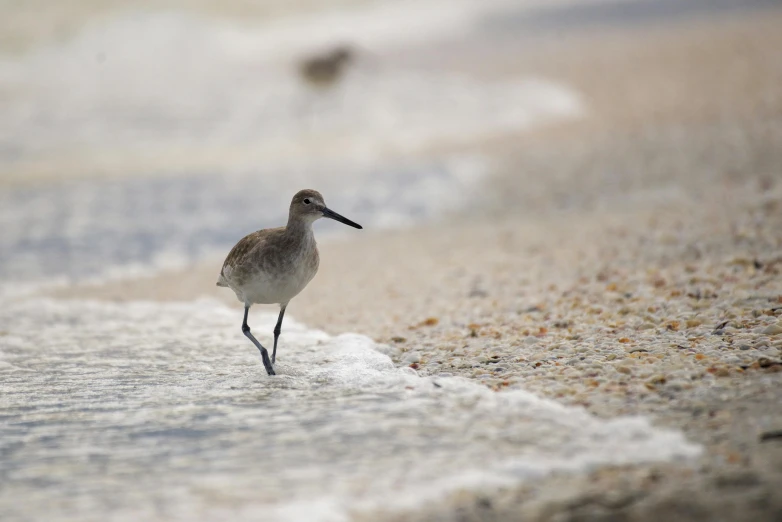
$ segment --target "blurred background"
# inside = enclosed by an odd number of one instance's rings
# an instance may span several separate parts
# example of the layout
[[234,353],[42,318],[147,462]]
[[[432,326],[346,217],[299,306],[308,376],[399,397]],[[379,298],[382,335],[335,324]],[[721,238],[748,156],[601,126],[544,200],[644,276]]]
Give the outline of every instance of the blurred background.
[[290,195],[302,186],[321,189],[332,207],[372,228],[405,226],[453,215],[486,216],[573,210],[602,205],[635,205],[638,198],[674,199],[680,191],[729,176],[767,181],[778,175],[782,71],[777,0],[461,0],[455,1],[287,0],[206,2],[201,0],[93,1],[0,0],[0,278],[13,286],[44,279],[78,280],[182,266],[218,254],[248,231],[284,222]]

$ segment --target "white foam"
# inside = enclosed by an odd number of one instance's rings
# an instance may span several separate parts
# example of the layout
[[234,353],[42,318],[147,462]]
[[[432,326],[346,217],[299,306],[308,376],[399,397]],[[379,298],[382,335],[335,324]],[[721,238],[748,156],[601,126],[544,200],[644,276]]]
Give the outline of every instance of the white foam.
[[[459,378],[420,378],[412,370],[396,368],[371,339],[353,333],[332,337],[287,319],[278,351],[277,378],[266,377],[256,350],[240,333],[241,311],[207,300],[188,303],[113,303],[30,299],[0,308],[0,413],[5,417],[0,429],[1,472],[7,482],[0,494],[0,518],[27,517],[57,521],[70,519],[153,520],[348,520],[355,511],[410,509],[458,489],[489,489],[560,471],[581,472],[598,466],[691,458],[701,451],[680,434],[655,428],[644,418],[597,419],[580,409],[566,407],[521,391],[499,393]],[[260,341],[268,346],[276,314],[253,313],[249,322]]]
[[[557,119],[579,117],[585,109],[579,94],[567,86],[545,79],[530,77],[495,80],[472,78],[442,70],[406,70],[363,55],[346,79],[328,93],[315,92],[297,78],[295,56],[304,44],[314,51],[323,48],[317,41],[335,38],[334,27],[350,43],[381,45],[384,33],[402,35],[405,45],[412,45],[418,32],[431,38],[432,26],[455,27],[476,19],[484,8],[480,2],[468,1],[456,7],[436,2],[436,8],[413,8],[410,3],[399,15],[390,16],[386,11],[400,9],[392,3],[378,8],[300,18],[253,27],[170,13],[124,14],[84,29],[72,42],[0,60],[0,79],[7,88],[0,103],[0,138],[22,158],[35,159],[45,152],[71,150],[68,162],[77,161],[80,154],[91,149],[104,168],[110,168],[115,150],[132,151],[143,157],[157,150],[163,161],[187,162],[189,155],[204,154],[204,147],[227,166],[241,156],[244,165],[299,165],[308,158],[314,168],[327,156],[345,161],[369,161],[383,155],[420,151],[446,143],[544,124]],[[332,16],[347,17],[343,22],[333,23]]]

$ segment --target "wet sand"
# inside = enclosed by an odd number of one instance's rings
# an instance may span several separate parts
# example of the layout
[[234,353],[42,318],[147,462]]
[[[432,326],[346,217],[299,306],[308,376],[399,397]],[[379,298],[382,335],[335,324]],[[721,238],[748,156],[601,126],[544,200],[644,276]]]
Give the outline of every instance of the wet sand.
[[[396,363],[415,367],[420,373],[462,375],[498,390],[521,388],[609,417],[637,413],[653,416],[657,424],[678,428],[707,449],[695,466],[670,465],[601,470],[584,477],[563,476],[487,495],[467,492],[400,519],[441,520],[777,520],[782,516],[782,446],[774,434],[782,428],[782,275],[782,63],[779,59],[781,12],[759,14],[646,26],[638,32],[591,31],[539,42],[545,49],[520,50],[484,68],[487,75],[529,71],[562,80],[585,93],[593,117],[530,134],[504,137],[471,146],[497,157],[495,173],[467,211],[421,229],[367,233],[356,239],[322,244],[320,274],[288,309],[297,320],[332,333],[357,331],[396,348]],[[240,306],[227,291],[213,287],[221,260],[149,278],[55,291],[57,297],[182,300],[209,294],[234,303],[240,325]]]

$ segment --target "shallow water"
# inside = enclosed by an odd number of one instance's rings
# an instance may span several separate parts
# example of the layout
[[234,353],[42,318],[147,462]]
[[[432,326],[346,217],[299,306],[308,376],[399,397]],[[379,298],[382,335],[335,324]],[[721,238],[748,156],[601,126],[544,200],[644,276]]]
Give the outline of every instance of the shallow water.
[[[0,416],[0,478],[0,515],[2,519],[204,520],[227,516],[240,520],[341,520],[355,510],[411,508],[441,494],[463,487],[479,489],[529,479],[557,470],[579,471],[598,466],[692,457],[699,451],[680,435],[654,428],[644,419],[598,420],[580,409],[567,408],[524,392],[495,393],[480,385],[454,378],[419,378],[411,369],[398,369],[372,340],[352,333],[334,337],[287,322],[278,352],[278,377],[265,377],[256,349],[240,334],[240,311],[213,302],[108,304],[98,302],[30,300],[0,311]],[[257,314],[250,319],[261,342],[268,343],[275,317]]]
[[[23,187],[0,191],[0,288],[54,279],[93,280],[123,271],[130,276],[178,266],[225,253],[242,236],[259,228],[280,226],[286,223],[290,196],[304,184],[305,172],[289,170],[286,177],[267,171],[217,175],[212,173],[185,175],[81,181],[47,186]],[[320,187],[330,207],[369,228],[407,225],[429,219],[455,208],[480,178],[485,168],[480,158],[465,157],[395,164],[362,169],[323,165],[319,173],[322,177]],[[316,224],[319,237],[345,232],[342,224],[325,220]]]

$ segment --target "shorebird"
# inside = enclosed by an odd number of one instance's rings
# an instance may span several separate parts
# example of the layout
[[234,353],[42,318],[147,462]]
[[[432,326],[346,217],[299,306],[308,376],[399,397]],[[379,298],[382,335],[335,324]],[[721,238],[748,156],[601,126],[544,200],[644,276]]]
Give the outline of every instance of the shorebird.
[[335,83],[341,76],[345,68],[354,58],[354,54],[350,47],[344,46],[339,46],[331,51],[305,59],[300,65],[300,74],[305,80],[314,86],[321,87],[328,87]]
[[[283,227],[259,230],[244,237],[232,248],[224,262],[216,286],[229,287],[234,291],[238,300],[244,304],[244,318],[241,330],[259,350],[268,375],[276,375],[273,366],[276,360],[276,351],[284,314],[289,301],[301,292],[317,273],[319,262],[319,255],[311,224],[321,217],[327,217],[361,230],[360,225],[327,208],[321,194],[314,190],[304,189],[295,194],[290,205],[287,225]],[[274,331],[274,342],[271,360],[266,349],[252,334],[247,321],[250,307],[254,304],[280,304],[280,312]]]

